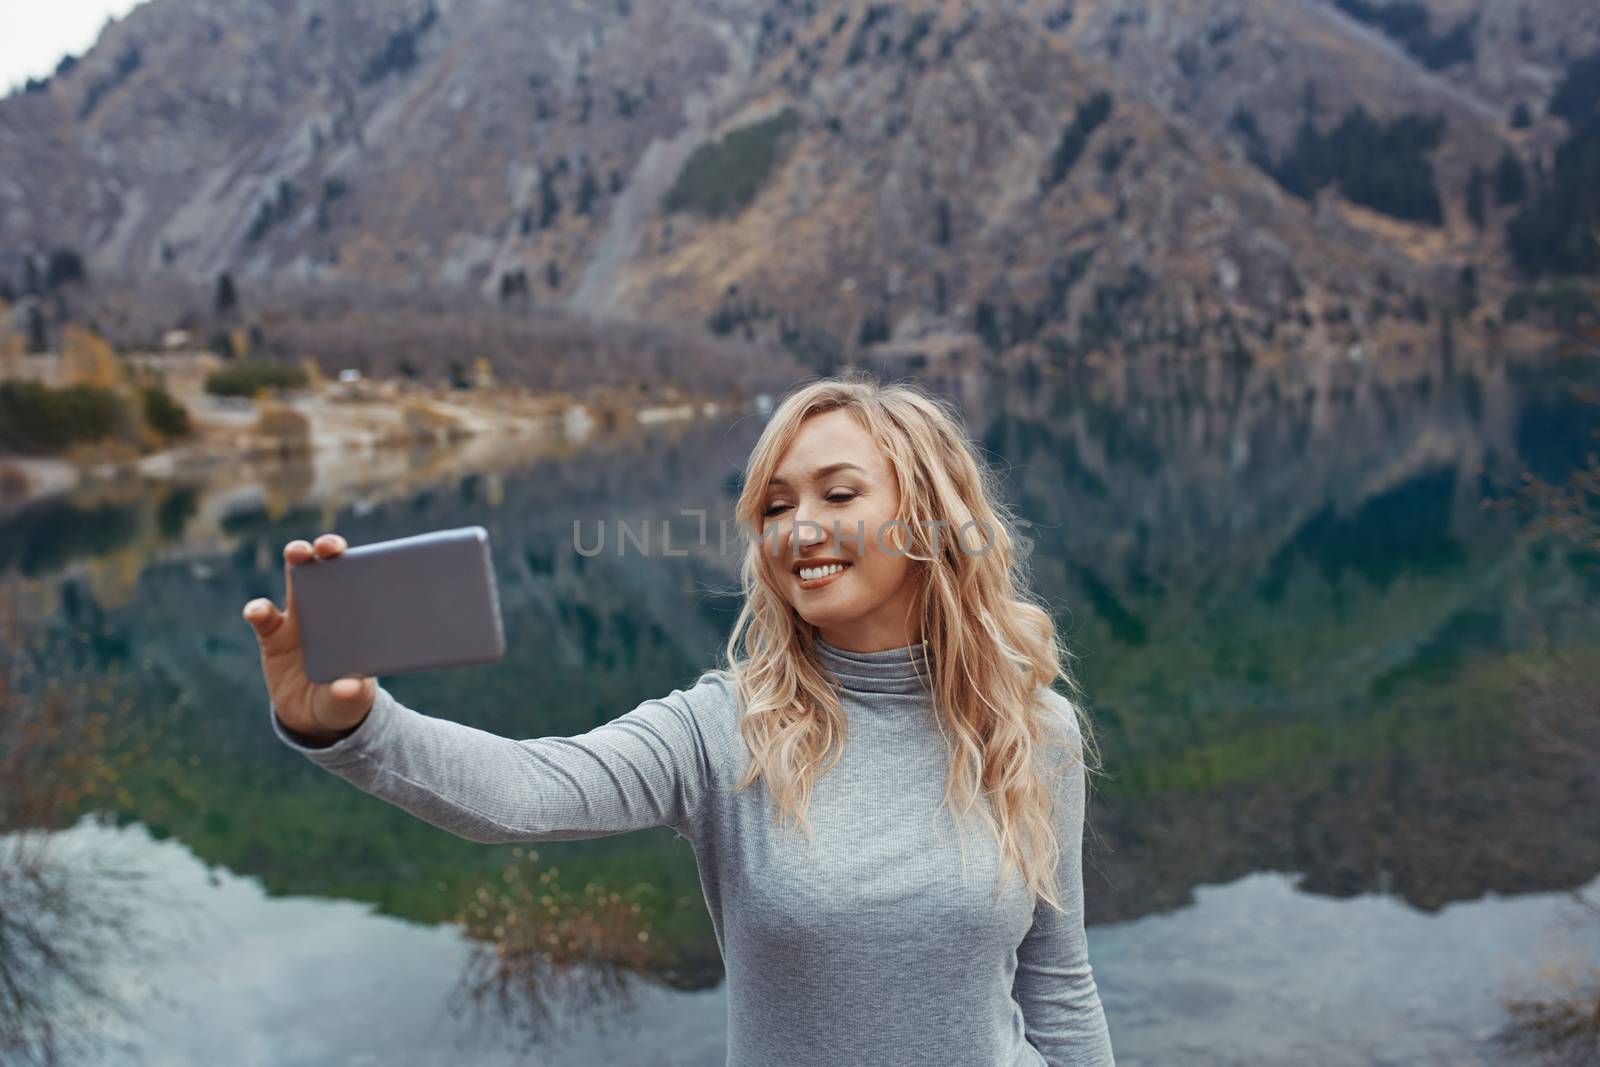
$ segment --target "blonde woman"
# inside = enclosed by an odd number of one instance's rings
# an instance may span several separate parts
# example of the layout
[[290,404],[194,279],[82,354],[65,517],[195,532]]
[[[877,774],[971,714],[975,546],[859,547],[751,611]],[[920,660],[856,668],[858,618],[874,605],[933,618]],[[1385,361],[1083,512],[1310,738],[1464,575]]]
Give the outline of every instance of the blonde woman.
[[[580,736],[511,740],[404,707],[371,677],[312,685],[302,672],[291,586],[282,612],[268,599],[251,600],[243,612],[257,634],[278,737],[329,771],[441,828],[476,842],[537,842],[599,837],[666,824],[691,841],[727,975],[729,1065],[1112,1065],[1114,1056],[1084,937],[1081,848],[1086,798],[1086,723],[1053,682],[1077,692],[1051,618],[1025,587],[1016,531],[954,410],[916,386],[855,376],[802,382],[776,408],[749,458],[735,513],[743,536],[743,604],[724,651],[729,664]],[[344,551],[346,541],[332,533],[284,547],[287,565]]]

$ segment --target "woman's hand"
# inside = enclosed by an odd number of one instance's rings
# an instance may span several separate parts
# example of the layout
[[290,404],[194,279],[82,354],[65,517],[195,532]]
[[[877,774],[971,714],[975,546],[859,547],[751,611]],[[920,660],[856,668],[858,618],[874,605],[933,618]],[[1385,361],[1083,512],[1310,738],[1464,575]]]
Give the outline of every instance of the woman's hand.
[[376,696],[376,678],[340,678],[331,683],[313,683],[307,678],[303,666],[292,584],[292,567],[316,557],[324,559],[335,557],[348,546],[343,538],[330,532],[317,537],[314,545],[304,540],[290,541],[285,547],[285,608],[281,613],[271,599],[261,598],[250,601],[243,609],[243,616],[256,632],[261,651],[262,669],[268,692],[280,721],[291,730],[319,743],[331,743],[353,732],[370,711]]

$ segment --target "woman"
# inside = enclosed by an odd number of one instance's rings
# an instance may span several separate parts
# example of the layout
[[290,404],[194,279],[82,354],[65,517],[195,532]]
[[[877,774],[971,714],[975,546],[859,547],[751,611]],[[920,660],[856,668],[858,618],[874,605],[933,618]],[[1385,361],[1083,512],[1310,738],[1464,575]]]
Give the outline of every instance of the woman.
[[[371,677],[314,685],[302,673],[290,585],[284,612],[260,598],[243,609],[257,634],[278,737],[326,769],[446,830],[480,842],[575,840],[667,824],[691,841],[728,978],[728,1064],[1112,1065],[1108,1030],[1086,949],[1080,856],[1086,794],[1085,743],[1075,703],[1050,688],[1058,677],[1075,690],[1051,618],[1023,587],[1012,522],[954,411],[918,387],[855,376],[802,383],[779,404],[750,456],[735,513],[744,537],[743,604],[724,651],[729,665],[580,736],[515,741],[405,708]],[[344,550],[340,536],[287,544],[285,566]],[[972,812],[989,831],[969,842],[964,826]]]

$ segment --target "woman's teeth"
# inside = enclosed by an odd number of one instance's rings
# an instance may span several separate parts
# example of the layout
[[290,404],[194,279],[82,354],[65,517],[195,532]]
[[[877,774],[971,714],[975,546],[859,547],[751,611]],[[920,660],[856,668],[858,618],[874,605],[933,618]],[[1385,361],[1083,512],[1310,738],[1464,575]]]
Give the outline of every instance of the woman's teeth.
[[812,580],[842,571],[848,565],[840,564],[832,564],[816,568],[802,568],[799,572],[800,580],[807,581]]

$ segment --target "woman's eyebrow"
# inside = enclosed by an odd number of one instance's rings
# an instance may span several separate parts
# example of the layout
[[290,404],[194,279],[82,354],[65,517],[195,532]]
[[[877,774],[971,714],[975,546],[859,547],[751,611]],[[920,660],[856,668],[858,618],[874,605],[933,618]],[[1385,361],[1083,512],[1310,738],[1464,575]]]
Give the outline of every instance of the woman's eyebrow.
[[[847,461],[829,464],[818,468],[812,473],[812,480],[819,480],[838,471],[848,469],[856,471],[864,475],[867,473],[863,467]],[[780,476],[775,475],[769,481],[769,485],[778,485],[789,486],[788,481]]]

